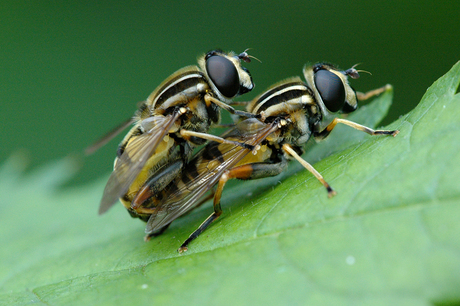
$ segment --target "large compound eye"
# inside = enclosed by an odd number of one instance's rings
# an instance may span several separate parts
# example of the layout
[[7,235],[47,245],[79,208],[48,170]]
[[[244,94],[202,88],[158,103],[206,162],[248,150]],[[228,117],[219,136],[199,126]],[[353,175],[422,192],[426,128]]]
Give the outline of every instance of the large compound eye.
[[219,91],[226,97],[233,97],[237,95],[240,86],[239,77],[237,70],[233,63],[228,59],[224,57],[218,55],[214,55],[207,58],[206,63],[206,69],[209,77]]
[[334,112],[341,110],[344,105],[345,101],[345,89],[341,79],[333,73],[327,70],[322,69],[317,71],[314,76],[315,80],[315,85],[325,105],[329,111]]

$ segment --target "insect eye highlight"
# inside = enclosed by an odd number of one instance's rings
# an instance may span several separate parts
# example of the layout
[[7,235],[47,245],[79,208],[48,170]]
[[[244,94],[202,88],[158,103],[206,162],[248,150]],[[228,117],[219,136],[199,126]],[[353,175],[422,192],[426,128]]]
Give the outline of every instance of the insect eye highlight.
[[328,110],[332,112],[336,112],[342,109],[344,105],[346,95],[344,86],[342,81],[339,76],[327,70],[323,69],[315,72],[314,76],[316,88],[320,94],[323,101]]
[[209,77],[219,91],[226,97],[230,98],[236,96],[238,93],[240,85],[238,72],[234,64],[228,59],[222,56],[216,55],[212,55],[206,59],[206,69]]

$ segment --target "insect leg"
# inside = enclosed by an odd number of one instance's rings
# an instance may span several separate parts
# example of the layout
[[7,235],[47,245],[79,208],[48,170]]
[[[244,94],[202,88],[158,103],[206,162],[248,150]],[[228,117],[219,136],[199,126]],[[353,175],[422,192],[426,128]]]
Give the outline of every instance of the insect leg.
[[228,179],[230,179],[229,175],[231,171],[226,171],[219,180],[218,186],[214,196],[214,212],[194,231],[183,243],[178,250],[179,254],[187,251],[187,247],[189,243],[198,237],[210,224],[222,214],[222,208],[221,210],[220,200],[223,188]]
[[323,131],[314,133],[314,137],[318,140],[319,139],[323,139],[328,136],[338,123],[341,123],[349,126],[355,129],[366,133],[373,136],[376,135],[389,135],[396,136],[399,132],[399,130],[374,130],[370,128],[360,124],[354,122],[349,120],[339,118],[335,118]]
[[254,118],[258,117],[258,115],[239,110],[234,109],[233,107],[207,94],[204,98],[207,105],[208,104],[213,103],[232,114],[248,118]]
[[279,162],[275,163],[259,163],[249,164],[247,165],[252,167],[252,173],[247,177],[238,177],[239,179],[248,180],[263,178],[275,176],[282,173],[283,172],[287,169],[288,163],[287,159],[285,158],[281,158],[283,159]]
[[234,178],[245,180],[261,178],[272,176],[275,176],[283,172],[287,166],[287,160],[283,158],[279,163],[258,163],[246,164],[232,169],[224,173],[219,180],[217,188],[214,194],[214,211],[184,242],[178,250],[179,253],[186,251],[189,243],[195,239],[216,219],[222,214],[222,211],[220,203],[223,189],[227,181]]
[[208,140],[214,141],[218,143],[226,143],[231,144],[245,148],[245,149],[254,150],[255,147],[251,145],[245,143],[241,143],[236,141],[232,141],[216,136],[209,134],[198,132],[182,129],[181,129],[180,133],[183,138],[189,141],[190,137],[196,137]]
[[326,135],[330,133],[337,124],[340,123],[347,125],[357,130],[362,131],[371,135],[389,135],[396,136],[399,132],[399,130],[374,130],[370,128],[348,120],[339,118],[335,118],[326,128],[325,130],[318,134],[319,135],[326,134]]
[[392,89],[392,86],[389,84],[386,85],[381,87],[373,90],[371,90],[365,93],[360,92],[356,92],[356,95],[359,101],[363,101],[373,97],[379,95],[384,92],[388,90]]
[[324,179],[320,173],[315,169],[306,161],[300,157],[290,145],[285,143],[282,147],[283,151],[295,158],[295,159],[318,179],[326,188],[328,192],[328,197],[332,197],[332,196],[336,195],[336,193]]
[[246,106],[251,102],[249,101],[233,101],[228,104],[232,105],[245,106]]

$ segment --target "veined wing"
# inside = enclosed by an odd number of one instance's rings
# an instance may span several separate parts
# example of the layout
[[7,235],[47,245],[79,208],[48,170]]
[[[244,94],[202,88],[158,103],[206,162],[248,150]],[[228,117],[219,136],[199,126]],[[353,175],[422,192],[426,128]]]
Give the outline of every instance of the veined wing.
[[139,174],[149,158],[154,154],[155,150],[177,120],[179,116],[179,112],[175,112],[167,116],[155,116],[150,120],[149,125],[151,128],[142,134],[134,137],[129,142],[123,153],[116,162],[114,170],[109,178],[102,197],[99,210],[99,215],[105,212],[118,201],[118,199],[126,193],[131,185]]
[[106,134],[91,145],[87,148],[85,149],[85,153],[86,155],[90,155],[102,147],[129,126],[135,122],[135,118],[129,118],[121,123]]
[[[226,170],[231,169],[251,151],[242,147],[229,144],[223,144],[211,143],[198,153],[190,162],[187,167],[183,172],[182,177],[174,181],[175,187],[171,193],[164,197],[166,199],[156,209],[147,222],[146,233],[151,233],[163,227],[195,207],[202,196],[214,186],[219,180]],[[270,124],[264,124],[255,119],[246,119],[229,132],[225,134],[225,138],[242,142],[255,146],[258,145],[279,128],[278,122],[274,122]],[[202,156],[211,154],[214,154],[214,158],[210,160]],[[193,179],[187,178],[187,174],[193,175]]]

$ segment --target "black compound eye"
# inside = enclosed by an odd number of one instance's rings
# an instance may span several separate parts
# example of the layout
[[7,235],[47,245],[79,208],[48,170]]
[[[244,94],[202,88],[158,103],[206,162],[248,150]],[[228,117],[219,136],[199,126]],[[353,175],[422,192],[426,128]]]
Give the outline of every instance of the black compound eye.
[[334,112],[341,110],[344,105],[345,101],[345,89],[341,79],[333,73],[327,70],[319,70],[314,74],[316,88],[320,94],[325,105],[329,111]]
[[228,59],[221,56],[215,55],[209,57],[206,61],[206,68],[208,75],[213,83],[222,94],[226,97],[233,97],[237,95],[240,86],[239,77],[237,70],[233,63]]

